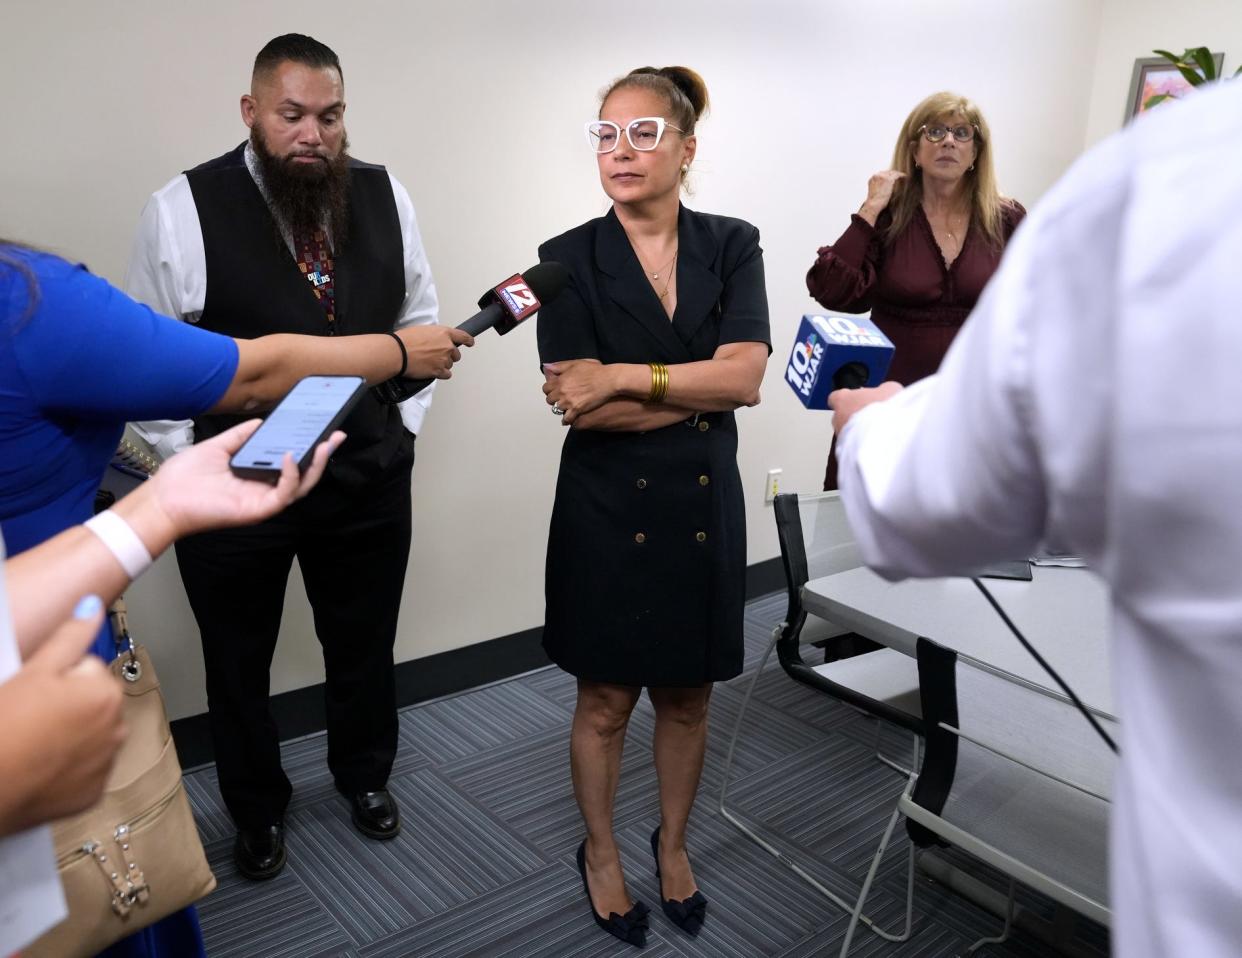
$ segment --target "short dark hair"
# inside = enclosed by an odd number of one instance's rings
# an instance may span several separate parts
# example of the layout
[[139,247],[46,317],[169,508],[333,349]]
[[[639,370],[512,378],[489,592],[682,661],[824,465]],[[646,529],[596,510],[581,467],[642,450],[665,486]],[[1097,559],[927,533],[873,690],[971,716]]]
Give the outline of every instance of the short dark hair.
[[309,36],[292,33],[277,37],[269,41],[260,51],[256,57],[252,74],[252,79],[273,72],[281,63],[289,61],[317,68],[335,68],[343,84],[343,73],[338,56],[331,48]]

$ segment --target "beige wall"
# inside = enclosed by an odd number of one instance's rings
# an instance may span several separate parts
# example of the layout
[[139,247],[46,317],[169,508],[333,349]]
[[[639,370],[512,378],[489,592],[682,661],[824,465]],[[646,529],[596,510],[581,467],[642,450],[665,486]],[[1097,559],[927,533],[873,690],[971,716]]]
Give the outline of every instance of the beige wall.
[[[899,124],[914,103],[933,90],[952,87],[978,99],[992,124],[1002,187],[1030,206],[1065,169],[1084,143],[1093,69],[1103,53],[1099,0],[876,0],[680,0],[634,0],[622,7],[569,0],[300,3],[46,2],[7,2],[0,57],[6,148],[0,152],[0,232],[53,247],[119,282],[139,210],[148,194],[178,171],[230,148],[244,137],[236,106],[256,50],[274,34],[301,29],[333,45],[343,60],[354,155],[387,164],[411,191],[439,286],[445,322],[460,322],[484,287],[534,261],[537,243],[607,209],[580,132],[605,81],[639,64],[687,63],[706,76],[716,108],[701,126],[694,208],[749,218],[763,231],[775,352],[759,407],[739,414],[751,563],[777,555],[772,516],[762,497],[766,471],[781,466],[786,490],[818,489],[830,435],[828,415],[803,411],[780,378],[799,315],[813,307],[803,282],[817,246],[833,241],[862,199],[868,174],[887,166]],[[536,626],[542,621],[543,550],[562,433],[539,394],[533,327],[504,338],[486,337],[441,391],[419,442],[415,481],[415,540],[400,624],[398,659],[411,659]],[[155,651],[175,716],[204,709],[200,651],[173,560],[167,556],[131,591],[132,624]],[[321,680],[322,667],[295,572],[272,685],[281,692]]]

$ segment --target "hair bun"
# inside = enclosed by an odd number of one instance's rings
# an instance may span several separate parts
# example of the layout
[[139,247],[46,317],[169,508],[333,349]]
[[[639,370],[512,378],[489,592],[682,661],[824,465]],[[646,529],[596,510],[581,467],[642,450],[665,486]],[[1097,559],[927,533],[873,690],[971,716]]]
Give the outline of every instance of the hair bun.
[[686,96],[694,110],[696,120],[702,117],[708,110],[710,103],[707,87],[701,75],[692,69],[684,66],[668,66],[660,69],[656,72],[670,81]]
[[668,81],[680,92],[684,95],[692,108],[696,122],[709,108],[709,98],[705,81],[697,72],[690,68],[682,66],[671,66],[659,68],[645,66],[630,71],[629,76],[647,75],[660,77]]

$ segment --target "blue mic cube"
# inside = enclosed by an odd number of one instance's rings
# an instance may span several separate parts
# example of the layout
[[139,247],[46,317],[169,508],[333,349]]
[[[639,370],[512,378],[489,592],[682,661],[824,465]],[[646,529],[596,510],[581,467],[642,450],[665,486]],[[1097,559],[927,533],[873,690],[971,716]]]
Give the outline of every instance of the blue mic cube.
[[834,378],[839,372],[852,373],[854,384],[872,387],[883,382],[893,355],[894,347],[887,337],[865,317],[836,314],[809,314],[803,316],[786,368],[785,379],[804,406],[809,409],[827,410],[827,396],[835,389]]

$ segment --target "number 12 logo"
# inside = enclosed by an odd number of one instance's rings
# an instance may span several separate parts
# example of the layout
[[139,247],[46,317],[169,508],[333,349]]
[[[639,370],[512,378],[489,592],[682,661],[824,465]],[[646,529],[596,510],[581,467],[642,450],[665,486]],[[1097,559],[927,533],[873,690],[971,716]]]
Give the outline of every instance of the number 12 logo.
[[515,321],[520,321],[526,318],[538,310],[541,304],[533,292],[518,273],[497,287],[494,291],[498,298]]

